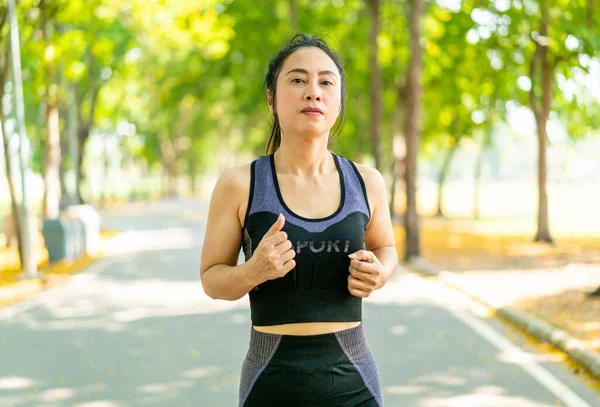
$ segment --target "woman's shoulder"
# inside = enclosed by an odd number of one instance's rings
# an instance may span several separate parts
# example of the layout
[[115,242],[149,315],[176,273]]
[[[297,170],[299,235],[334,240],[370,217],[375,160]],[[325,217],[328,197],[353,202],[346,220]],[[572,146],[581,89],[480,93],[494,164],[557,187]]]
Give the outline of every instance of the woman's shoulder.
[[364,182],[369,206],[371,211],[375,210],[379,202],[383,201],[383,197],[387,194],[385,186],[385,182],[383,177],[379,170],[370,166],[352,161]]
[[248,204],[248,197],[250,192],[251,176],[251,162],[248,163],[229,168],[223,171],[219,177],[217,184],[221,185],[223,193],[219,195],[231,205],[236,208],[238,218],[241,226],[243,226],[245,214]]
[[368,189],[374,189],[385,188],[384,182],[384,178],[379,170],[373,167],[355,162],[346,158],[347,159],[352,162],[357,169],[367,188]]
[[220,175],[217,182],[222,183],[225,187],[232,192],[237,191],[242,192],[249,187],[251,163],[244,164],[229,168],[223,171]]

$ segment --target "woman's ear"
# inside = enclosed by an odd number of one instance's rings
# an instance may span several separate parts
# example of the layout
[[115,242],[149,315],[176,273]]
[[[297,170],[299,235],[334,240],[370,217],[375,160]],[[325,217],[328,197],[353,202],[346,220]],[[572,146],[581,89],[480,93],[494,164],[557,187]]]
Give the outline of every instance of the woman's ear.
[[268,88],[266,92],[267,93],[268,101],[268,105],[269,109],[272,114],[274,113],[273,99],[271,91]]

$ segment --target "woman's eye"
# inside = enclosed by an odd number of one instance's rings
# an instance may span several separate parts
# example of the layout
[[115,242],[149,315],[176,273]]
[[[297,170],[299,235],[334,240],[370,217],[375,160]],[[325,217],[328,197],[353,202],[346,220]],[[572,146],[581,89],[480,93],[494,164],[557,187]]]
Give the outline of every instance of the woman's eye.
[[329,85],[333,85],[333,83],[329,81],[323,81],[322,84]]
[[292,80],[292,83],[302,83],[303,81],[303,80],[299,78],[296,78]]

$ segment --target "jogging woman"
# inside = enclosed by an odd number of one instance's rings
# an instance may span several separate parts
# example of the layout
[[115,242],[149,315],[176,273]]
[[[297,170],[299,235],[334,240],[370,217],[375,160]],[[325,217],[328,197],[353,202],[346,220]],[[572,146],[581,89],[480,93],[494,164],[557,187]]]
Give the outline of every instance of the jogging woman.
[[[246,165],[229,169],[220,175],[212,194],[201,260],[200,275],[205,293],[215,299],[236,300],[249,293],[252,325],[248,352],[242,366],[239,394],[239,407],[290,406],[383,407],[382,387],[374,358],[367,345],[362,326],[362,300],[384,285],[396,269],[398,261],[384,180],[377,169],[355,163],[331,150],[332,128],[343,121],[346,98],[346,78],[340,58],[320,39],[300,34],[274,56],[269,65],[265,82],[268,105],[273,117],[273,124],[266,154]],[[240,246],[245,253],[245,263],[237,265]]]

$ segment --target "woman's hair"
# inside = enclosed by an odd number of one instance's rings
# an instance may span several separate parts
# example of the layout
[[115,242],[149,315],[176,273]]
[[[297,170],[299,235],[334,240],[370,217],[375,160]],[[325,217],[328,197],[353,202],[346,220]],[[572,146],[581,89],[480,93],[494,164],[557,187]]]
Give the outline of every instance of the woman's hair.
[[[265,88],[271,91],[273,107],[276,107],[276,85],[279,74],[284,63],[288,56],[299,49],[305,47],[315,47],[320,49],[326,53],[333,61],[339,70],[341,77],[341,108],[340,115],[335,126],[332,134],[330,134],[328,142],[328,148],[330,151],[333,138],[341,132],[345,121],[346,95],[346,84],[344,68],[341,59],[327,44],[324,40],[310,35],[300,34],[296,34],[285,47],[280,50],[271,60],[268,67],[268,72],[264,84]],[[279,147],[281,143],[281,129],[276,110],[274,108],[274,117],[266,153],[268,155],[275,152]]]

